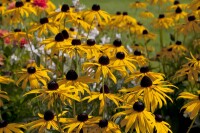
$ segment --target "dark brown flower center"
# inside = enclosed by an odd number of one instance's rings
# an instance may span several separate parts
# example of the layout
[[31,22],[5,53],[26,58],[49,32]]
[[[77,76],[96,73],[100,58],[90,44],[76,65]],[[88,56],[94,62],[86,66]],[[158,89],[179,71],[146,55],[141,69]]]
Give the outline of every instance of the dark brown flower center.
[[128,12],[123,12],[124,17],[125,16],[128,15]]
[[101,56],[98,61],[100,63],[98,64],[104,65],[108,65],[110,61],[109,57],[107,56]]
[[160,14],[159,17],[159,19],[164,18],[166,16],[164,14]]
[[49,121],[53,120],[54,118],[54,113],[52,111],[48,110],[46,112],[45,110],[44,116],[44,120]]
[[145,35],[149,33],[148,32],[147,30],[143,30],[143,33],[141,34]]
[[90,46],[94,46],[96,42],[94,39],[88,39],[87,41],[87,45]]
[[2,5],[2,3],[0,3],[0,8]]
[[141,56],[142,55],[140,51],[139,50],[135,50],[134,53],[135,56]]
[[71,31],[75,31],[75,29],[71,27],[69,30]]
[[177,14],[182,12],[182,9],[179,7],[177,7],[175,11]]
[[81,45],[81,40],[79,39],[73,39],[71,43],[73,45]]
[[144,110],[145,106],[143,102],[137,101],[139,102],[135,102],[133,105],[133,109],[138,112],[142,112]]
[[48,83],[48,90],[57,90],[59,87],[58,83],[56,81],[52,81]]
[[66,12],[70,10],[68,9],[70,9],[68,4],[63,4],[61,10],[62,12]]
[[47,17],[42,18],[40,20],[40,24],[44,24],[49,22]]
[[200,101],[200,95],[199,93],[198,98]]
[[82,113],[78,115],[77,118],[78,121],[83,122],[88,120],[88,115],[86,113]]
[[118,59],[122,60],[126,57],[125,56],[124,52],[117,52],[116,57]]
[[77,75],[76,71],[72,70],[69,70],[66,75],[66,79],[69,80],[73,80],[71,81],[76,80],[78,79],[78,73]]
[[188,19],[188,21],[194,21],[196,19],[195,16],[189,16]]
[[174,0],[174,5],[176,5],[180,4],[180,2],[176,0],[175,2]]
[[16,5],[14,6],[18,8],[23,6],[24,5],[22,1],[18,1],[14,4]]
[[162,115],[158,114],[155,115],[155,120],[158,122],[162,122],[163,120],[163,119]]
[[99,127],[103,128],[108,126],[108,120],[104,119],[102,120],[100,120],[99,123]]
[[21,32],[21,29],[14,29],[14,32]]
[[69,37],[69,35],[67,31],[65,29],[64,31],[63,29],[62,34],[64,38],[64,39],[68,39]]
[[113,43],[113,44],[115,47],[119,47],[123,44],[122,43],[120,39],[115,39]]
[[8,124],[9,123],[5,120],[1,120],[0,123],[0,128],[3,128],[7,126]]
[[117,10],[116,15],[121,15],[121,13],[122,12],[118,11]]
[[30,2],[32,0],[26,0],[26,2]]
[[176,41],[176,45],[181,45],[183,43],[180,41]]
[[55,41],[57,42],[61,42],[64,41],[64,38],[62,33],[58,33],[55,37]]
[[[104,85],[104,93],[108,94],[109,93],[109,89],[107,85]],[[101,93],[103,93],[103,87],[101,87],[100,92]]]
[[170,52],[174,49],[171,48],[168,48],[167,51]]
[[36,72],[36,68],[34,67],[29,67],[28,66],[27,71],[29,74],[34,74]]
[[148,87],[152,86],[152,81],[148,76],[144,76],[141,81],[140,83],[141,87]]
[[196,9],[199,10],[200,10],[200,6]]
[[100,10],[100,6],[98,4],[94,4],[92,7],[92,10],[95,11],[99,11]]
[[146,73],[149,72],[149,67],[148,66],[144,66],[140,68],[140,72],[142,73]]

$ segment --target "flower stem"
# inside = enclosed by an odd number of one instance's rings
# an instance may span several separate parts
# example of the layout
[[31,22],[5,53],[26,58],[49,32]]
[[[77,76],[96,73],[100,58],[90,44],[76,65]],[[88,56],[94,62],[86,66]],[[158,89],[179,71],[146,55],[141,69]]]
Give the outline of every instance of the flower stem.
[[159,31],[160,37],[160,41],[161,49],[164,48],[163,39],[163,30],[161,28]]
[[106,99],[105,94],[104,83],[105,81],[103,76],[102,79],[102,84],[103,96],[104,104],[103,115],[103,119],[105,119],[107,111]]
[[58,101],[56,99],[55,94],[54,96],[55,100],[54,98],[56,106],[55,107],[56,114],[58,126],[59,128],[59,132],[62,133],[62,131],[61,126],[59,122],[58,111],[58,107],[59,109],[58,105]]
[[189,133],[196,119],[198,115],[193,119],[193,120],[189,127],[189,128],[186,133]]

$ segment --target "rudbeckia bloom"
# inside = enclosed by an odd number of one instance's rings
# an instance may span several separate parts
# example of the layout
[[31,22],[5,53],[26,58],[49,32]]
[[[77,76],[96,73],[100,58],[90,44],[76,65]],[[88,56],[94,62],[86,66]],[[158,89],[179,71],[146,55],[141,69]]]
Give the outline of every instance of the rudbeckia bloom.
[[0,133],[24,133],[21,129],[21,128],[26,129],[25,125],[16,123],[9,123],[5,120],[1,120],[0,123]]
[[177,9],[179,6],[181,9],[185,9],[189,6],[187,4],[183,4],[179,2],[181,1],[175,0],[172,6],[169,6],[169,9]]
[[191,93],[187,92],[183,92],[179,94],[178,99],[182,98],[184,99],[191,100],[181,108],[181,110],[185,108],[184,114],[185,113],[189,114],[190,118],[190,119],[194,119],[198,114],[200,110],[200,91],[197,91],[197,95],[195,95]]
[[169,16],[174,19],[176,20],[174,21],[179,21],[181,19],[185,18],[187,15],[187,13],[183,11],[182,10],[180,7],[177,7],[174,12],[175,13],[170,13]]
[[118,108],[122,108],[126,110],[115,114],[113,117],[114,120],[120,116],[123,115],[125,115],[125,117],[120,123],[120,124],[122,127],[126,126],[125,129],[125,133],[129,132],[127,131],[133,132],[134,128],[136,131],[136,133],[152,133],[154,128],[155,120],[151,112],[148,112],[145,107],[145,104],[142,102],[138,101],[131,105],[126,105]]
[[175,91],[170,88],[171,87],[175,87],[175,86],[166,81],[162,81],[162,79],[157,79],[153,81],[147,76],[145,76],[141,79],[140,84],[132,88],[126,89],[122,89],[119,91],[124,92],[131,93],[135,95],[136,93],[136,97],[142,96],[145,104],[148,111],[150,111],[154,112],[157,107],[161,108],[163,106],[163,102],[166,106],[167,103],[166,98],[173,102],[172,99],[165,93],[172,93]]
[[149,11],[143,11],[145,12],[141,12],[140,15],[141,17],[146,18],[154,18],[154,14]]
[[172,133],[171,128],[170,130],[170,126],[167,122],[163,121],[163,116],[159,114],[156,114],[155,117],[155,127],[154,132],[157,133]]
[[93,5],[91,10],[85,11],[82,13],[82,18],[83,16],[84,20],[91,24],[93,24],[93,22],[97,21],[99,25],[100,24],[101,25],[103,20],[104,21],[107,23],[108,23],[110,19],[110,15],[106,12],[100,9],[100,5],[95,4]]
[[[44,114],[37,113],[39,114],[37,115],[41,118],[38,120],[36,120],[26,124],[26,127],[27,125],[29,131],[34,130],[36,132],[40,133],[44,133],[46,129],[51,130],[55,130],[59,131],[59,127],[58,122],[65,122],[65,118],[61,118],[66,112],[67,111],[63,111],[61,114],[57,114],[58,116],[58,120],[56,114],[55,114],[50,110],[48,110],[44,112]],[[37,129],[39,130],[36,130]]]
[[3,5],[5,4],[0,3],[0,15],[3,15],[6,9],[7,8]]
[[146,9],[147,4],[143,2],[137,1],[135,3],[131,3],[130,6],[130,7],[134,9],[139,8],[145,8]]
[[123,12],[122,19],[118,25],[121,29],[122,28],[125,26],[129,25],[133,26],[133,25],[137,24],[137,23],[136,19],[131,16],[128,15],[128,12]]
[[101,100],[100,101],[99,114],[102,114],[103,110],[104,110],[105,106],[106,103],[105,103],[108,99],[115,103],[116,106],[119,106],[119,102],[123,102],[124,101],[115,94],[110,93],[110,91],[107,85],[104,85],[104,89],[103,87],[101,87],[100,92],[91,92],[91,95],[89,96],[84,97],[82,100],[84,100],[88,99],[88,103],[89,103],[94,100],[97,99]]
[[133,52],[133,55],[130,55],[130,58],[134,59],[138,62],[139,66],[143,66],[147,65],[148,59],[146,58],[145,57],[141,52],[142,51],[136,50]]
[[8,84],[12,82],[13,82],[15,81],[5,76],[0,76],[0,83],[7,84]]
[[21,81],[22,83],[22,89],[25,89],[27,85],[27,82],[31,83],[30,84],[31,89],[39,88],[39,83],[43,83],[41,84],[46,85],[46,82],[50,80],[50,79],[47,73],[50,72],[50,71],[46,69],[42,66],[38,67],[35,62],[28,64],[25,70],[24,68],[20,71],[22,72],[17,72],[17,73],[22,76],[17,80],[16,85],[18,86]]
[[182,43],[181,41],[176,41],[175,44],[170,44],[172,45],[168,46],[168,48],[172,48],[172,52],[176,53],[174,54],[176,55],[180,57],[180,56],[185,55],[185,54],[188,50],[187,49]]
[[58,28],[58,23],[54,22],[52,22],[52,20],[46,17],[42,18],[40,18],[40,22],[36,24],[33,24],[29,30],[29,32],[39,31],[38,32],[38,37],[42,37],[40,36],[44,34],[45,35],[49,32],[47,31],[51,31],[54,35],[55,34],[59,33]]
[[154,20],[152,24],[153,24],[155,28],[165,29],[169,29],[167,28],[174,26],[174,22],[172,18],[165,17],[165,15],[164,14],[160,14],[158,18]]
[[98,123],[101,118],[100,117],[96,117],[88,116],[88,114],[84,113],[82,113],[78,115],[74,118],[66,118],[66,119],[63,125],[64,125],[63,129],[66,130],[64,129],[68,129],[67,132],[68,133],[73,133],[74,130],[76,133],[80,133],[81,128],[83,131],[83,133],[88,133],[84,131],[84,129],[85,127],[87,131],[87,128],[92,127],[93,127],[93,124]]
[[6,14],[10,14],[16,17],[17,16],[19,16],[19,13],[23,18],[24,14],[26,17],[30,16],[28,15],[32,13],[36,15],[36,11],[31,7],[26,7],[22,1],[16,1],[15,4],[15,8],[7,10],[5,13]]
[[67,87],[64,85],[59,86],[57,82],[53,81],[52,81],[50,82],[49,82],[47,86],[42,87],[42,89],[35,89],[28,92],[23,95],[25,96],[31,94],[40,94],[38,95],[33,99],[39,98],[43,102],[48,102],[48,108],[52,107],[56,104],[53,103],[58,101],[55,100],[61,100],[62,103],[65,104],[67,103],[65,101],[70,104],[71,104],[71,100],[73,100],[80,101],[80,100],[79,96],[74,94],[74,90],[72,86],[67,86]]
[[173,2],[175,0],[146,0],[150,2],[150,4],[157,4],[162,5],[167,2]]
[[156,38],[156,35],[154,33],[150,32],[146,29],[145,29],[142,31],[143,32],[138,35],[139,39],[145,39],[145,41],[150,40],[152,40]]

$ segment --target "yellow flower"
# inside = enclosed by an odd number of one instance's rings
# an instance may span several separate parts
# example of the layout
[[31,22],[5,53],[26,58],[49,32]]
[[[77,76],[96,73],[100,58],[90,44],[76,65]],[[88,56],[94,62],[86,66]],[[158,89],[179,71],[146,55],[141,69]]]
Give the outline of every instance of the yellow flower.
[[155,19],[152,24],[154,24],[152,25],[156,28],[164,29],[167,29],[173,26],[174,26],[174,22],[172,18],[165,17],[165,15],[164,14],[160,14],[158,18],[159,19]]
[[104,85],[104,89],[103,87],[101,87],[100,92],[91,92],[91,95],[89,96],[84,97],[82,100],[84,100],[88,99],[88,103],[89,103],[94,100],[97,99],[101,100],[100,101],[99,114],[103,114],[102,113],[105,107],[105,103],[108,99],[115,103],[116,106],[119,106],[119,102],[123,102],[123,100],[116,95],[111,93],[110,92],[110,91],[107,85]]
[[145,57],[141,52],[142,51],[136,50],[133,52],[133,55],[130,55],[130,58],[134,59],[138,62],[139,66],[143,66],[147,65],[148,59],[146,58]]
[[146,9],[147,4],[143,2],[137,1],[135,3],[131,3],[130,6],[130,7],[135,9],[138,8],[145,8]]
[[171,128],[170,130],[170,126],[167,122],[163,121],[163,116],[159,114],[156,114],[155,117],[155,121],[156,119],[155,124],[155,130],[153,130],[157,133],[172,133]]
[[146,18],[154,18],[154,14],[149,11],[144,11],[146,12],[141,12],[140,15],[141,17]]
[[[118,25],[121,29],[122,28],[125,26],[126,28],[127,26],[128,25],[132,26],[137,24],[137,23],[136,19],[129,15],[128,16],[128,12],[123,12],[122,19]],[[126,30],[127,30],[128,29],[126,29]]]
[[198,114],[200,110],[200,91],[197,91],[197,94],[199,95],[195,95],[193,94],[188,92],[184,92],[180,93],[178,99],[179,99],[181,98],[190,100],[190,102],[189,102],[182,107],[181,110],[185,108],[186,108],[184,112],[185,113],[189,114],[190,118],[190,119],[194,119]]
[[175,44],[172,44],[166,48],[171,49],[173,50],[171,51],[175,53],[174,54],[177,58],[183,55],[185,55],[188,50],[181,41],[176,41]]
[[162,5],[167,2],[170,1],[168,2],[173,2],[175,0],[147,0],[151,3],[149,4],[157,4]]
[[[29,131],[34,130],[36,132],[40,133],[44,133],[46,129],[51,130],[49,129],[54,130],[60,131],[59,130],[58,122],[62,122],[61,123],[65,122],[65,118],[61,118],[61,116],[62,116],[68,111],[64,111],[60,114],[56,114],[58,115],[58,120],[55,113],[54,115],[54,113],[50,110],[48,110],[44,112],[44,114],[37,113],[39,114],[37,115],[41,118],[38,120],[37,120],[27,123],[26,126],[27,126]],[[39,128],[39,130],[35,130],[37,129]]]
[[5,120],[1,120],[0,123],[0,133],[24,133],[21,128],[26,129],[26,128],[23,124],[13,123],[9,123]]
[[82,13],[82,18],[83,16],[84,20],[91,24],[93,24],[93,22],[97,21],[99,25],[100,24],[101,25],[104,20],[107,24],[108,23],[110,19],[110,15],[106,12],[100,9],[100,5],[95,4],[93,5],[91,10],[85,11]]
[[152,40],[156,38],[156,35],[154,33],[150,32],[146,29],[145,29],[142,31],[143,32],[138,35],[139,40],[140,39],[144,39],[145,41],[150,40]]
[[119,107],[120,108],[126,109],[126,110],[115,114],[113,117],[114,120],[120,116],[122,115],[126,115],[124,119],[120,122],[120,124],[122,127],[126,126],[125,129],[125,133],[129,132],[127,131],[133,132],[133,129],[137,130],[136,131],[136,133],[152,133],[154,128],[155,120],[151,112],[148,112],[145,107],[145,104],[142,102],[138,101],[131,105],[127,105]]
[[17,87],[21,81],[22,83],[22,89],[25,89],[27,85],[28,80],[29,81],[31,89],[39,88],[39,82],[40,82],[44,85],[46,85],[46,81],[49,81],[50,79],[47,73],[50,72],[49,70],[45,69],[42,65],[39,67],[38,68],[35,62],[31,62],[33,63],[28,64],[25,70],[24,68],[20,71],[22,72],[17,72],[17,74],[19,74],[21,76],[16,83]]
[[5,4],[0,3],[0,15],[3,15],[6,9],[7,8],[3,5]]
[[187,15],[187,13],[183,11],[182,10],[180,7],[178,7],[176,8],[174,13],[171,13],[168,15],[176,21],[180,21],[178,20],[185,18]]
[[61,85],[59,86],[57,82],[53,81],[49,82],[47,86],[42,87],[42,89],[35,89],[28,92],[23,95],[25,96],[31,94],[40,94],[38,95],[33,99],[40,98],[41,101],[42,99],[42,102],[48,102],[48,108],[52,107],[56,104],[53,103],[58,101],[56,100],[62,100],[60,101],[64,104],[66,104],[66,100],[68,104],[70,104],[72,103],[71,99],[72,100],[80,101],[80,99],[78,95],[74,94],[74,90],[73,86],[68,86],[66,87],[65,85]]
[[187,4],[183,4],[179,2],[181,1],[175,0],[172,6],[170,6],[167,8],[171,10],[172,8],[173,10],[178,8],[179,6],[181,9],[185,9],[189,7],[188,6]]
[[5,76],[0,76],[0,83],[7,84],[8,84],[12,82],[13,82],[15,81]]

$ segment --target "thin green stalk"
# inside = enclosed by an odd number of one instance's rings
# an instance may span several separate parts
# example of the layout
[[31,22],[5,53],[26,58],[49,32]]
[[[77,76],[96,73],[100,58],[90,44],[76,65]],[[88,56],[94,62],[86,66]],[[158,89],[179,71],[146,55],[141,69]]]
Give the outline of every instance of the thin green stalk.
[[104,104],[103,115],[103,119],[107,118],[106,117],[107,109],[106,100],[104,86],[105,80],[103,76],[102,79],[102,84],[103,96]]
[[58,111],[58,107],[59,109],[57,101],[55,97],[55,96],[54,94],[55,105],[56,103],[55,108],[56,114],[58,126],[59,128],[59,132],[62,133],[62,132],[61,126],[59,122]]
[[160,41],[161,49],[164,48],[163,39],[163,30],[161,28],[159,31],[160,37]]
[[186,133],[189,133],[196,119],[198,115],[193,119],[193,120],[189,127],[189,128]]
[[76,103],[75,102],[77,101],[73,101],[73,114],[74,118],[76,115]]

